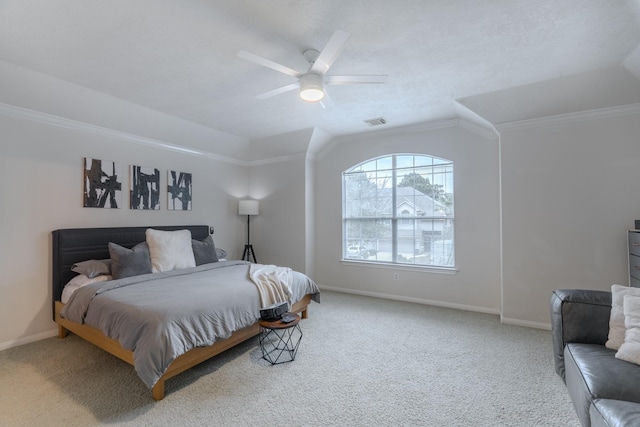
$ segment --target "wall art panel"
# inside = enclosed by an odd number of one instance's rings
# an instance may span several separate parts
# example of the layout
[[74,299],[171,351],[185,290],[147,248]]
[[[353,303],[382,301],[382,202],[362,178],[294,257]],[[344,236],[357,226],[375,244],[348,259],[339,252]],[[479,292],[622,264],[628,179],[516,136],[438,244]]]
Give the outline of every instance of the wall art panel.
[[154,168],[132,165],[130,167],[130,208],[138,210],[160,210],[160,171]]
[[167,197],[168,203],[168,210],[192,210],[192,174],[183,172],[173,171],[169,170],[168,173]]
[[84,158],[83,178],[84,182],[84,207],[107,208],[119,208],[121,203],[123,168],[121,164],[111,161],[88,158]]

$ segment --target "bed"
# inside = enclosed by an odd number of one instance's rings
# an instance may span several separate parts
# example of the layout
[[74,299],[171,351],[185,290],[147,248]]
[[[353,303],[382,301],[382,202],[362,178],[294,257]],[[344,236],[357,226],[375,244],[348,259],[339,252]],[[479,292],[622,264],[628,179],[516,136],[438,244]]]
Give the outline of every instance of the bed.
[[[113,228],[84,228],[56,230],[52,232],[52,292],[54,320],[58,325],[58,336],[63,339],[69,331],[134,366],[138,375],[152,391],[153,398],[158,401],[164,398],[166,380],[258,334],[259,309],[264,302],[257,286],[251,282],[250,271],[256,265],[243,261],[222,261],[190,267],[144,274],[91,284],[75,291],[66,304],[61,301],[65,285],[77,275],[71,267],[82,261],[110,259],[109,243],[115,243],[128,250],[145,241],[148,227],[117,227]],[[312,300],[319,302],[319,290],[313,281],[301,273],[291,272],[290,300],[291,310],[306,318],[308,306]],[[190,226],[152,226],[158,233],[188,230],[193,241],[205,241],[213,230],[207,225]],[[187,316],[194,325],[185,326]],[[184,336],[169,339],[182,331]]]

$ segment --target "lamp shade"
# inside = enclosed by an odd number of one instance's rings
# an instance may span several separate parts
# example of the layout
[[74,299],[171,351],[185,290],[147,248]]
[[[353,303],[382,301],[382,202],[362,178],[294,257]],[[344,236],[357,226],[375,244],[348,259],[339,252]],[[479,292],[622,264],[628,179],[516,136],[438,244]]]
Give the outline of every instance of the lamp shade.
[[256,200],[240,200],[238,207],[238,215],[259,215],[259,202]]

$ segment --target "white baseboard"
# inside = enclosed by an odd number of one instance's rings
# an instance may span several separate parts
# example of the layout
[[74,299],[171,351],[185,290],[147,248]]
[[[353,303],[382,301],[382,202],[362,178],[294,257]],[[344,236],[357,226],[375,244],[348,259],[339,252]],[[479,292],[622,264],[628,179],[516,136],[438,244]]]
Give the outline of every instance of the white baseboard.
[[416,303],[454,309],[490,314],[500,315],[501,323],[532,328],[536,329],[551,330],[550,323],[533,322],[524,320],[501,317],[499,309],[493,309],[482,307],[451,303],[440,301],[400,296],[388,294],[350,289],[318,285],[321,290],[325,290],[351,294],[374,297],[393,300]]
[[58,332],[57,328],[47,331],[10,341],[2,343],[0,343],[0,351],[11,348],[37,341],[55,336],[57,336]]
[[407,302],[422,304],[454,309],[477,312],[488,314],[500,315],[499,309],[493,309],[485,307],[472,306],[468,305],[432,300],[394,295],[382,293],[357,290],[318,285],[321,290],[325,290],[351,294],[374,297],[385,299]]
[[538,329],[551,330],[551,324],[547,323],[527,321],[518,319],[506,318],[501,316],[501,323],[532,328]]

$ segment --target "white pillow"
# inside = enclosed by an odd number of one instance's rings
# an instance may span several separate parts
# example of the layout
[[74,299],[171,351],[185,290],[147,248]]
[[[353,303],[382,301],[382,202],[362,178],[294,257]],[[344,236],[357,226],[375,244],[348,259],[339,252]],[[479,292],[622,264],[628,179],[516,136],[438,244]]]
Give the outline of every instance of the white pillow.
[[615,356],[616,358],[640,365],[640,297],[628,295],[624,297],[623,308],[624,306],[625,325],[626,329],[624,342],[618,351]]
[[640,288],[634,288],[615,284],[611,286],[612,296],[612,305],[610,318],[608,339],[605,344],[606,347],[614,350],[618,350],[624,341],[625,335],[625,318],[623,308],[623,302],[626,295],[640,296]]
[[91,278],[85,275],[80,274],[72,278],[65,286],[62,293],[61,298],[61,302],[66,304],[73,293],[78,289],[84,286],[94,283],[110,280],[112,279],[112,275],[102,275]]
[[190,230],[163,231],[151,229],[146,229],[146,241],[149,247],[152,268],[152,272],[161,272],[192,267],[196,267],[192,245],[191,234]]

